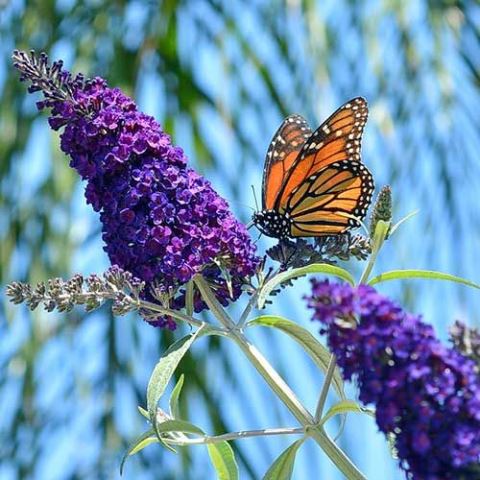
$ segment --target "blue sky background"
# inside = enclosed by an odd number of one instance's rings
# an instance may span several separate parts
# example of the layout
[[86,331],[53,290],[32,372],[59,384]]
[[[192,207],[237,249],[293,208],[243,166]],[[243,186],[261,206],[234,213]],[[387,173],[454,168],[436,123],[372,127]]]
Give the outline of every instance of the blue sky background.
[[[369,99],[370,115],[363,140],[363,160],[375,177],[377,188],[389,182],[393,190],[395,220],[418,208],[420,213],[403,226],[381,251],[374,273],[401,268],[426,268],[450,272],[480,282],[476,261],[480,237],[478,206],[480,133],[478,128],[479,44],[480,7],[467,1],[462,10],[454,3],[437,9],[427,2],[364,1],[286,2],[280,6],[260,1],[182,2],[175,10],[179,62],[212,101],[198,102],[190,113],[178,103],[168,61],[147,43],[148,36],[167,28],[166,18],[152,2],[129,1],[119,13],[92,1],[80,7],[72,0],[61,0],[53,8],[62,21],[50,27],[59,33],[49,52],[52,58],[63,58],[70,68],[111,78],[108,69],[119,45],[139,58],[134,84],[118,84],[136,99],[142,109],[170,127],[174,142],[183,147],[194,165],[207,176],[240,218],[247,222],[255,205],[249,185],[254,185],[260,198],[263,163],[269,142],[285,113],[301,113],[315,127],[343,102],[358,94]],[[32,313],[5,304],[0,311],[0,479],[76,479],[119,478],[118,465],[127,440],[132,440],[147,427],[136,409],[159,355],[159,332],[133,316],[112,320],[104,308],[85,317],[81,311],[70,315]],[[50,132],[44,114],[32,122],[25,147],[16,153],[0,182],[5,202],[0,204],[0,242],[10,239],[12,220],[30,212],[4,269],[6,281],[26,278],[38,281],[39,263],[56,275],[101,272],[109,266],[102,248],[98,218],[84,202],[83,189],[58,148],[58,135]],[[193,349],[206,360],[202,372],[230,430],[295,426],[295,421],[234,347],[209,352],[207,344],[199,342]],[[386,283],[379,289],[434,324],[440,337],[446,339],[448,326],[457,318],[479,325],[480,293],[445,282],[410,281]],[[280,334],[252,328],[251,339],[274,364],[308,407],[314,409],[323,378],[302,351]],[[369,480],[404,479],[371,418],[350,414],[340,444]],[[181,458],[153,446],[127,462],[124,479],[215,478],[203,447],[191,449],[192,465],[185,473]],[[10,34],[16,21],[26,32],[28,4],[13,0],[0,10],[0,91],[7,106],[4,87],[13,74],[7,59],[15,45],[28,48],[20,34]],[[253,476],[242,467],[241,478],[260,478],[291,438],[246,439],[239,446],[254,468]],[[298,322],[316,335],[318,326],[310,322],[301,297],[308,291],[308,280],[302,279],[280,296],[267,310]],[[293,478],[341,479],[333,465],[312,441],[301,448]],[[207,403],[194,392],[188,398],[189,419],[211,431]],[[67,239],[74,253],[51,246],[37,218],[48,216],[51,237]],[[35,115],[35,98],[25,95],[15,108],[27,116]],[[32,372],[35,391],[25,404],[26,372]],[[32,36],[32,46],[41,49],[47,33]],[[260,253],[274,243],[263,236],[258,243]],[[363,266],[354,262],[347,267],[358,278]],[[115,432],[102,428],[106,411]],[[107,22],[103,35],[96,34],[96,23]],[[55,187],[50,197],[43,191],[47,182]],[[200,135],[208,155],[195,142]],[[332,420],[329,430],[334,434],[339,425]],[[11,131],[3,128],[0,145]],[[355,399],[356,389],[349,385],[348,392]],[[93,48],[93,61],[84,51]],[[9,124],[0,113],[0,126]],[[185,380],[194,382],[195,370]],[[80,23],[83,14],[91,23]],[[34,357],[34,369],[26,368]],[[19,411],[25,418],[18,424]]]

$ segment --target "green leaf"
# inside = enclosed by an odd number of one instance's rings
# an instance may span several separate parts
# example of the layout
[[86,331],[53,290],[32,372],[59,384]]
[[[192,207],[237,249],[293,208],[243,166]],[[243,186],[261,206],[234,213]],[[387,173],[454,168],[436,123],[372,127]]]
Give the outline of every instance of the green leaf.
[[207,444],[208,452],[213,466],[216,472],[218,480],[239,480],[239,473],[233,450],[227,441],[222,442]]
[[123,456],[121,461],[120,468],[120,475],[122,475],[125,463],[128,457],[133,455],[137,453],[147,446],[153,443],[160,443],[160,441],[155,434],[154,430],[150,429],[136,439],[131,445]]
[[285,450],[281,454],[274,462],[270,467],[264,476],[262,480],[290,480],[292,477],[296,455],[298,450],[304,441],[303,438],[296,441]]
[[144,407],[138,406],[137,408],[142,416],[146,418],[146,419],[150,421],[150,417],[148,411],[143,408]]
[[405,222],[417,214],[418,214],[419,210],[418,209],[411,212],[407,215],[401,219],[394,225],[391,228],[389,233],[389,237],[391,237],[398,228]]
[[[269,316],[267,315],[258,317],[249,322],[246,326],[263,326],[275,328],[287,334],[299,344],[312,359],[317,366],[325,373],[327,371],[331,355],[327,348],[322,345],[310,332],[297,324],[289,320],[279,316]],[[338,367],[336,367],[333,375],[332,382],[337,393],[341,399],[345,399],[344,384]]]
[[203,436],[205,435],[202,429],[187,421],[181,420],[171,419],[173,420],[166,420],[162,422],[156,422],[156,431],[159,435],[163,433],[173,432],[177,432],[190,433],[199,435]]
[[158,403],[166,388],[172,376],[180,361],[198,336],[202,329],[200,328],[193,334],[184,337],[170,346],[161,358],[155,367],[153,372],[150,378],[147,390],[147,408],[151,422],[155,424],[156,411]]
[[260,292],[258,299],[258,307],[262,309],[265,304],[266,299],[275,288],[286,281],[308,274],[326,274],[336,276],[353,285],[355,285],[355,281],[349,272],[339,267],[327,264],[312,264],[307,266],[287,271],[279,274],[274,277],[265,284]]
[[434,271],[410,269],[408,270],[396,270],[383,273],[371,279],[368,284],[372,286],[379,283],[392,280],[407,279],[422,279],[445,280],[469,286],[475,288],[480,289],[480,285],[473,282],[451,274]]
[[183,386],[184,380],[184,376],[182,373],[179,379],[172,392],[169,403],[170,407],[170,413],[173,418],[178,418],[179,416],[179,396],[181,392]]
[[373,417],[375,416],[375,412],[371,409],[362,406],[351,400],[342,400],[331,407],[320,421],[320,426],[325,424],[328,420],[334,416],[351,412],[356,413],[362,413],[367,414]]

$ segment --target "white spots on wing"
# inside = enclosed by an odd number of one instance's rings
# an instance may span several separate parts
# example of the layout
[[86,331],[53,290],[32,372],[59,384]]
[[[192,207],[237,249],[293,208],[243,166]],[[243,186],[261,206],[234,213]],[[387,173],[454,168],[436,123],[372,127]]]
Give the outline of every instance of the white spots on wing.
[[309,150],[314,150],[316,147],[317,146],[315,142],[313,142],[309,145],[308,149],[309,147]]
[[336,131],[336,137],[340,137],[341,136],[343,132],[342,133],[342,129],[340,129]]
[[328,125],[324,125],[322,128],[322,129],[325,134],[329,134],[331,130],[330,129]]

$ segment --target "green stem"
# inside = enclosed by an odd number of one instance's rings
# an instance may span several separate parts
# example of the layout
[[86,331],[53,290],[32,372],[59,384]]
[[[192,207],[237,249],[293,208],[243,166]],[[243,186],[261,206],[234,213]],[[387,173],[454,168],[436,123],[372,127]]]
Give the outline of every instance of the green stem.
[[373,241],[372,252],[369,259],[366,267],[359,281],[359,284],[363,284],[367,283],[369,277],[374,265],[379,252],[384,242],[389,230],[390,226],[390,222],[385,222],[381,220],[377,223],[375,230]]
[[294,393],[278,373],[256,347],[250,343],[244,334],[235,324],[225,311],[216,298],[205,279],[198,274],[194,280],[204,300],[220,322],[227,330],[225,336],[235,342],[243,352],[249,361],[264,379],[277,396],[286,406],[308,433],[324,451],[332,461],[348,480],[366,480],[363,475],[339,447],[331,440],[323,429],[316,424],[315,420],[298,399]]
[[280,428],[232,432],[214,436],[206,436],[198,438],[189,438],[187,437],[183,439],[176,438],[176,439],[164,438],[168,444],[169,443],[180,446],[219,443],[225,441],[239,440],[241,439],[262,436],[289,435],[305,435],[305,430],[299,427],[297,428]]
[[330,358],[325,378],[319,398],[315,414],[315,421],[318,423],[321,419],[324,407],[333,376],[335,370],[336,364],[336,358],[333,353]]

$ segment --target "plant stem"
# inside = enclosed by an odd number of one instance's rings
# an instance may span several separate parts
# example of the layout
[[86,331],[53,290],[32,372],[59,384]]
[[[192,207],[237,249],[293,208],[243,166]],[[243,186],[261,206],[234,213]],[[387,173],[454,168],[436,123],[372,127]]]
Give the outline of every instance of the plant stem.
[[313,417],[297,398],[294,393],[278,373],[256,347],[250,343],[242,331],[238,328],[219,303],[210,287],[203,277],[196,275],[194,280],[204,300],[220,322],[226,329],[225,336],[236,343],[251,363],[278,397],[287,407],[307,432],[323,450],[348,480],[366,480],[364,476],[338,446],[331,440],[323,429],[317,425]]
[[257,289],[252,295],[247,305],[242,313],[237,325],[238,328],[243,328],[243,327],[248,319],[248,317],[258,299],[259,289]]
[[280,428],[256,430],[233,432],[215,436],[208,436],[197,438],[174,439],[164,438],[169,443],[177,445],[188,445],[209,444],[242,439],[246,438],[262,436],[289,435],[305,435],[305,429],[300,427],[295,428]]
[[330,358],[327,370],[322,388],[317,405],[315,415],[315,421],[318,423],[321,419],[324,407],[333,376],[335,370],[336,364],[336,358],[333,353]]
[[369,259],[366,267],[358,283],[361,284],[367,283],[369,277],[374,265],[379,252],[384,242],[389,230],[390,226],[390,222],[385,222],[381,220],[377,224],[375,229],[373,241],[372,252]]

